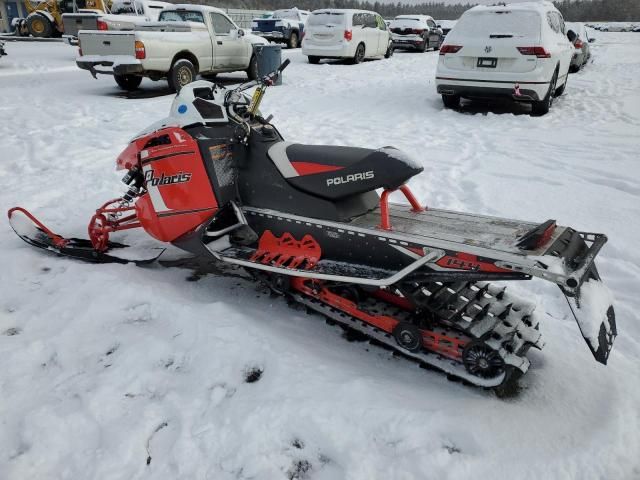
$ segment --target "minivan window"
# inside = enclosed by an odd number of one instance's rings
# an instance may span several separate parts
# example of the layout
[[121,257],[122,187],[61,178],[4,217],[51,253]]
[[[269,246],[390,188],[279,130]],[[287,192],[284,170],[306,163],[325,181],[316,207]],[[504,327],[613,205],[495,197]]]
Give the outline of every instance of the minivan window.
[[365,16],[365,23],[366,27],[373,28],[377,28],[377,24],[376,20],[375,15],[371,14],[364,14]]
[[312,13],[310,16],[308,21],[309,25],[343,25],[345,22],[345,16],[343,12],[320,12],[318,13]]
[[164,11],[160,13],[159,20],[160,22],[164,21],[191,22],[205,23],[204,18],[201,12],[195,11],[185,11],[182,10],[178,11]]
[[540,38],[541,19],[537,12],[529,11],[520,11],[501,10],[497,11],[487,11],[471,12],[463,15],[457,23],[455,29],[450,33],[468,38],[488,39],[492,36],[501,35],[507,35],[514,38],[528,38],[536,40]]
[[353,15],[352,22],[352,26],[356,27],[357,26],[363,26],[366,24],[364,14],[357,13]]

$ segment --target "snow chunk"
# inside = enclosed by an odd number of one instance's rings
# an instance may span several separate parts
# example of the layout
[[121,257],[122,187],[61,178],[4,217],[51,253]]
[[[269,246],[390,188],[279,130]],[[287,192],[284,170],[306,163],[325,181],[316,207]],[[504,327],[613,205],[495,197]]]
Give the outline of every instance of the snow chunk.
[[599,337],[600,327],[603,322],[608,332],[611,327],[608,322],[607,311],[613,303],[613,296],[610,290],[606,287],[602,281],[591,279],[581,285],[579,309],[580,313],[576,318],[583,336],[589,341],[593,348],[597,350],[599,346]]
[[417,169],[421,168],[421,164],[411,156],[405,152],[400,150],[393,147],[387,146],[389,147],[384,147],[377,150],[378,151],[386,154],[393,159],[398,160],[404,163],[409,167]]

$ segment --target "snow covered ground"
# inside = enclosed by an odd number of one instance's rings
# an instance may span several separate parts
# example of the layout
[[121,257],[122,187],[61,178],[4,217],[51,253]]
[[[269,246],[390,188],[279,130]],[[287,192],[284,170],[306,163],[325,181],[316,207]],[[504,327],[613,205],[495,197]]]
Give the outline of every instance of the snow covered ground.
[[[49,255],[26,246],[3,221],[0,236],[0,479],[401,479],[640,479],[640,296],[640,163],[640,35],[600,33],[593,47],[594,61],[581,72],[570,76],[567,90],[547,116],[532,119],[521,106],[468,104],[461,112],[444,110],[433,83],[437,53],[398,53],[391,59],[357,65],[309,65],[299,51],[284,53],[293,60],[282,86],[269,90],[263,105],[287,139],[303,142],[379,147],[392,144],[422,159],[426,172],[411,185],[427,205],[543,222],[550,217],[584,231],[605,232],[611,240],[598,258],[600,272],[615,295],[619,334],[607,367],[594,362],[558,289],[537,280],[510,287],[538,302],[547,348],[529,353],[533,367],[521,381],[524,390],[515,398],[501,401],[491,393],[458,384],[365,343],[346,342],[340,330],[269,297],[242,279],[218,277],[182,268],[89,265]],[[163,82],[143,81],[144,90],[131,96],[120,93],[111,78],[94,79],[73,65],[76,49],[59,43],[10,43],[0,65],[0,211],[18,205],[28,207],[60,233],[83,235],[93,208],[124,191],[114,167],[116,157],[136,131],[167,114],[172,98]],[[256,382],[245,381],[256,369],[263,372]]]

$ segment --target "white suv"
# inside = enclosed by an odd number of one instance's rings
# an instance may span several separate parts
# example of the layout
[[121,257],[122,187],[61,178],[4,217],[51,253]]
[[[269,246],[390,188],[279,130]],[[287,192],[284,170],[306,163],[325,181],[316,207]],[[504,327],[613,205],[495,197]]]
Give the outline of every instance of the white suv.
[[535,114],[546,114],[552,105],[554,96],[560,96],[565,88],[574,47],[566,36],[563,17],[553,4],[547,1],[536,3],[524,3],[474,7],[464,13],[442,45],[436,75],[437,90],[442,96],[445,106],[451,108],[458,106],[461,97],[469,98],[508,97],[518,101],[531,103]]
[[380,15],[372,11],[339,9],[324,9],[313,11],[307,20],[306,33],[302,42],[302,54],[307,55],[310,63],[317,64],[322,58],[343,59],[350,59],[354,63],[361,63],[365,58],[390,57],[393,52],[392,42],[390,33],[384,21]]

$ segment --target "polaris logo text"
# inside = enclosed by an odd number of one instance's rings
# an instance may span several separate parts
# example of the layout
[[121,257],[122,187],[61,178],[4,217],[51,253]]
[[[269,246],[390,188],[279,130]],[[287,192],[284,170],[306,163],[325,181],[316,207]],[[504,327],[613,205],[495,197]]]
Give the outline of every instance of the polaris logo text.
[[176,184],[181,183],[185,183],[190,181],[193,173],[187,173],[181,172],[177,173],[179,174],[166,176],[162,173],[160,177],[154,177],[154,170],[150,170],[145,173],[145,182],[149,185],[156,187],[157,186]]
[[347,176],[336,177],[327,179],[327,186],[346,184],[347,183],[358,181],[370,180],[374,178],[374,171],[367,171],[367,172],[345,175]]

